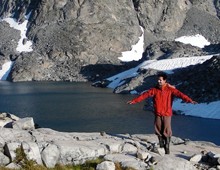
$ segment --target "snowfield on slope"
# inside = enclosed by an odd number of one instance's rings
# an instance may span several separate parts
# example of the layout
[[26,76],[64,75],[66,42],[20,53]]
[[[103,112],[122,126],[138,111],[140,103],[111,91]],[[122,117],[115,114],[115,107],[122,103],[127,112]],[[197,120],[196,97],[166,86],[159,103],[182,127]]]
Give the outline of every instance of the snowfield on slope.
[[[25,19],[23,23],[18,23],[15,19],[10,17],[0,20],[0,22],[4,21],[8,23],[9,23],[10,27],[14,28],[15,29],[20,31],[20,41],[19,39],[18,44],[16,50],[17,51],[20,53],[23,52],[29,52],[33,51],[32,46],[32,41],[28,40],[26,36],[27,27],[28,19],[31,13],[29,13],[29,14],[25,16]],[[6,80],[9,73],[10,73],[13,62],[11,61],[7,61],[2,65],[2,69],[0,69],[0,80]],[[27,40],[25,44],[23,44],[24,40]]]

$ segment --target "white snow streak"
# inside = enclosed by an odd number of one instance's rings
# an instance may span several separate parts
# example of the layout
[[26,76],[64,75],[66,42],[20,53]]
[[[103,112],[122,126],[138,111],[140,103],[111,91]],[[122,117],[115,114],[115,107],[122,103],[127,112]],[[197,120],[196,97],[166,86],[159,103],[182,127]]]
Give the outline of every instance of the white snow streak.
[[10,72],[11,68],[13,64],[13,62],[11,61],[9,61],[3,64],[1,69],[0,70],[0,80],[6,80],[8,76],[8,75]]
[[136,61],[142,58],[142,54],[144,51],[144,31],[142,27],[141,26],[142,34],[140,38],[139,36],[139,40],[138,43],[132,46],[132,49],[133,50],[129,51],[122,52],[122,57],[119,57],[120,60],[124,62],[132,61],[134,60]]
[[[27,39],[26,35],[28,19],[31,13],[31,11],[29,14],[25,16],[26,20],[22,23],[18,23],[14,18],[10,18],[10,17],[0,20],[0,22],[2,21],[6,21],[10,26],[11,27],[15,29],[20,31],[20,39],[17,46],[16,51],[21,52],[29,52],[33,51],[32,47],[32,43],[31,41]],[[10,61],[8,62],[7,62],[2,65],[2,69],[0,71],[0,80],[6,80],[9,73],[14,62]],[[23,44],[24,40],[27,40],[25,44]]]
[[[18,43],[18,45],[16,49],[19,52],[29,52],[33,51],[32,46],[32,42],[28,40],[27,39],[26,35],[27,27],[28,20],[26,20],[22,23],[18,23],[14,18],[6,18],[2,20],[5,21],[9,23],[11,27],[15,29],[20,31],[20,35],[21,37]],[[27,41],[24,45],[23,42],[26,38]]]
[[183,36],[176,39],[174,40],[180,42],[181,42],[185,44],[191,44],[192,46],[196,46],[202,48],[207,45],[210,45],[210,41],[209,43],[202,35],[198,34],[194,36]]

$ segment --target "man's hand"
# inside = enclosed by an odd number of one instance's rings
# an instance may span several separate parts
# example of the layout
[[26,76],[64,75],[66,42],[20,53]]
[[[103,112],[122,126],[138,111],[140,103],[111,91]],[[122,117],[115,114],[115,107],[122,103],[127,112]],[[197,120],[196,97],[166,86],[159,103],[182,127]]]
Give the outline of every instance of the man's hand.
[[134,104],[136,103],[132,101],[128,101],[127,104]]
[[190,102],[193,104],[199,104],[195,101]]

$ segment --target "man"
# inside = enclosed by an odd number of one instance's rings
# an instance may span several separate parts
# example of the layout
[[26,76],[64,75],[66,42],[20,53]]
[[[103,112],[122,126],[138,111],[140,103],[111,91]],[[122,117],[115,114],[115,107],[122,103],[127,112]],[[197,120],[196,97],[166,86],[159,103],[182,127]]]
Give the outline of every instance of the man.
[[160,73],[162,74],[158,74],[158,85],[155,87],[150,89],[139,96],[130,101],[128,101],[128,104],[134,104],[140,102],[145,99],[151,97],[153,97],[153,104],[155,116],[154,126],[156,135],[158,136],[159,142],[160,147],[164,147],[166,155],[170,153],[169,147],[170,141],[170,139],[172,135],[171,122],[172,110],[172,106],[173,96],[179,97],[183,100],[188,103],[196,104],[197,102],[194,101],[186,95],[167,83],[167,75],[164,73]]

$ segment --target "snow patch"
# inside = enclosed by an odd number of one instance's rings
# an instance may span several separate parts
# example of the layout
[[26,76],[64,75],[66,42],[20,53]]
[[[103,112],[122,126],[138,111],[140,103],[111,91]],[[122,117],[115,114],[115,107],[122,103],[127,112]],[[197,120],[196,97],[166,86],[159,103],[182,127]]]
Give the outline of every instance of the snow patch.
[[[27,18],[23,23],[19,23],[13,18],[5,18],[1,21],[7,21],[5,22],[9,23],[10,27],[14,28],[15,29],[20,31],[20,35],[21,37],[18,43],[18,45],[16,49],[19,52],[29,52],[33,51],[32,46],[32,41],[28,40],[26,36],[27,26],[28,21]],[[24,40],[27,40],[25,44],[23,44]],[[27,17],[28,17],[27,15],[26,19]]]
[[199,34],[192,36],[183,36],[176,39],[174,40],[180,42],[181,42],[185,44],[191,44],[192,46],[201,47],[199,48],[204,48],[204,46],[209,45],[210,45],[210,42],[205,39],[206,38]]
[[144,30],[141,26],[142,34],[140,38],[139,36],[139,40],[137,44],[133,45],[132,44],[132,49],[133,50],[129,51],[122,52],[122,57],[119,57],[120,60],[124,62],[126,62],[133,61],[133,60],[137,61],[142,58],[142,54],[144,51]]
[[0,72],[0,80],[6,80],[8,76],[8,75],[10,72],[11,68],[13,64],[13,62],[11,61],[9,61],[3,64],[1,69]]
[[172,74],[173,72],[173,70],[180,68],[184,68],[191,65],[201,64],[207,60],[209,60],[214,55],[207,55],[209,56],[192,57],[186,57],[170,59],[156,60],[150,60],[153,62],[146,61],[142,63],[141,68],[144,69],[153,69],[167,72],[168,74]]
[[117,88],[115,87],[119,86],[119,84],[125,80],[125,79],[137,76],[138,72],[137,74],[137,70],[139,69],[138,65],[137,67],[130,69],[121,73],[111,77],[106,80],[113,81],[107,86],[110,88]]

